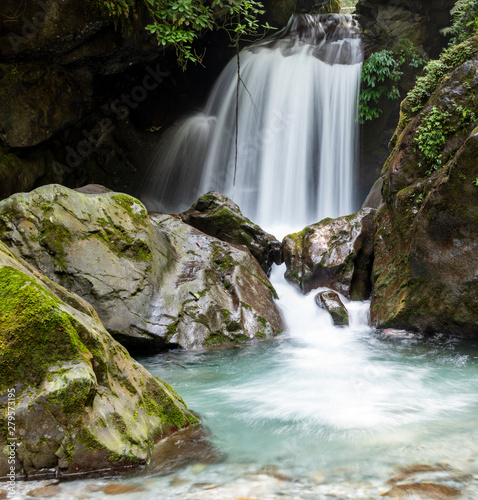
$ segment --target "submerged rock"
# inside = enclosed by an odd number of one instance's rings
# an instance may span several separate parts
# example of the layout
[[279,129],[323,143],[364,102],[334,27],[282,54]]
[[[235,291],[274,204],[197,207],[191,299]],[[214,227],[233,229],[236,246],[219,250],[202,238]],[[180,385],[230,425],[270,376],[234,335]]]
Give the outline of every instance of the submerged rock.
[[100,194],[83,194],[58,185],[42,186],[28,194],[20,193],[0,202],[0,239],[49,277],[85,299],[93,305],[104,325],[113,336],[129,348],[147,351],[180,346],[188,348],[225,341],[242,340],[276,334],[284,329],[282,318],[274,302],[274,290],[257,262],[245,248],[227,243],[207,235],[171,216],[158,214],[149,217],[145,207],[137,200],[129,196],[112,192]]
[[318,306],[327,310],[330,314],[336,326],[347,326],[349,323],[348,314],[346,309],[339,296],[336,292],[332,291],[324,291],[319,293],[315,296],[315,300]]
[[273,263],[280,265],[283,261],[281,243],[273,236],[267,233],[244,216],[237,205],[224,195],[214,192],[209,192],[198,199],[190,209],[179,214],[183,221],[205,233],[227,242],[246,246],[259,263],[266,274],[269,274]]
[[[178,430],[199,422],[169,385],[153,376],[131,358],[126,350],[109,335],[88,303],[42,275],[13,254],[4,244],[0,242],[0,405],[2,423],[0,430],[0,475],[4,477],[10,469],[8,458],[14,450],[16,474],[31,476],[41,473],[70,474],[147,463],[154,443]],[[9,409],[14,416],[15,428],[8,426]]]
[[[469,60],[454,70],[450,70],[440,81],[428,101],[415,103],[415,109],[408,100],[402,104],[402,118],[395,137],[395,146],[384,168],[383,204],[377,213],[373,275],[374,288],[371,307],[372,324],[380,328],[389,327],[431,333],[436,332],[459,336],[478,335],[478,195],[476,159],[478,155],[478,107],[475,96],[478,86],[478,36],[453,50],[455,60],[461,61],[468,53]],[[432,141],[443,140],[443,145],[437,149],[435,163],[423,157],[417,145],[417,141],[430,149],[430,144],[422,141],[430,135],[429,121],[434,121]]]
[[411,484],[396,485],[384,495],[400,499],[405,498],[415,498],[435,500],[445,500],[459,497],[461,494],[458,489],[444,485],[432,483],[409,483]]
[[306,227],[300,232],[286,236],[283,241],[284,254],[287,270],[285,275],[286,279],[299,287],[304,294],[318,287],[327,287],[337,291],[348,297],[360,300],[367,299],[370,293],[370,275],[373,258],[373,241],[374,219],[375,209],[365,208],[355,214],[335,219],[325,219],[318,223]]

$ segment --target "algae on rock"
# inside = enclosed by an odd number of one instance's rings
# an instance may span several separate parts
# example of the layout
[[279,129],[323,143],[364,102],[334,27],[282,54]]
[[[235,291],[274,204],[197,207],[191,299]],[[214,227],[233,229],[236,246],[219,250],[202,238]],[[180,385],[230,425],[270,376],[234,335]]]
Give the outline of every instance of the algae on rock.
[[[281,316],[273,300],[274,291],[258,263],[244,247],[227,243],[207,235],[171,216],[155,214],[150,217],[142,203],[128,195],[117,193],[84,194],[58,185],[42,186],[30,193],[20,193],[0,202],[0,239],[50,278],[82,297],[93,305],[106,329],[128,348],[148,351],[180,346],[188,348],[219,341],[242,340],[259,336],[276,334],[284,329]],[[241,328],[231,328],[231,322],[239,324]],[[259,318],[266,318],[265,325]]]
[[130,357],[126,350],[113,339],[103,327],[92,307],[86,302],[40,274],[0,242],[0,402],[1,422],[0,431],[0,474],[5,475],[9,470],[7,445],[11,444],[8,423],[8,391],[14,391],[16,472],[20,475],[32,476],[43,473],[71,474],[147,463],[155,443],[165,436],[199,422],[171,387],[150,374]]

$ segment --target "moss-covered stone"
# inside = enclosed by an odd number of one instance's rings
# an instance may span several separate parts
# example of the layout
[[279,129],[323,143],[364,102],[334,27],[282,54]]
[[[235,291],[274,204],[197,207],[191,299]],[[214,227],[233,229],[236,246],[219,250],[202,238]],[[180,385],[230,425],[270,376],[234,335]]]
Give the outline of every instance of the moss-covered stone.
[[132,360],[126,350],[111,338],[90,306],[43,276],[17,257],[0,242],[0,474],[5,475],[9,468],[5,445],[8,436],[7,415],[8,390],[15,390],[15,425],[17,473],[31,475],[48,473],[65,474],[142,464],[147,462],[155,442],[179,429],[198,424],[199,420],[188,410],[183,401],[169,385],[154,377]]
[[[478,230],[478,190],[473,182],[478,176],[476,164],[478,138],[475,119],[478,115],[478,103],[475,98],[478,87],[478,38],[474,37],[467,46],[475,48],[468,53],[469,60],[463,62],[463,54],[457,51],[445,57],[456,57],[457,64],[464,63],[443,74],[427,101],[420,101],[423,110],[409,121],[400,124],[396,136],[394,149],[384,168],[383,194],[385,203],[376,215],[375,258],[373,268],[373,295],[371,313],[373,323],[377,326],[389,326],[422,331],[428,333],[438,332],[461,336],[478,334],[476,279]],[[448,132],[440,152],[442,165],[428,171],[418,150],[416,137],[423,132],[423,125],[433,109],[446,111]],[[405,102],[402,107],[410,112],[410,102]]]
[[183,221],[210,235],[227,242],[246,246],[259,263],[266,274],[269,274],[273,263],[282,264],[282,254],[280,242],[244,216],[237,205],[224,195],[214,192],[210,192],[203,195],[194,203],[190,209],[180,214]]
[[[207,235],[171,216],[157,214],[149,217],[143,205],[130,196],[111,192],[80,193],[58,185],[42,186],[30,193],[20,193],[0,202],[0,238],[53,280],[80,295],[93,305],[105,326],[117,340],[136,352],[202,345],[210,334],[219,330],[230,343],[240,333],[250,339],[260,332],[272,335],[284,330],[282,319],[273,301],[276,293],[260,266],[244,247],[230,244]],[[95,369],[102,378],[107,376],[106,367],[99,364]],[[258,315],[268,320],[268,329],[257,321]],[[241,329],[228,331],[236,322]],[[248,303],[250,310],[243,309],[241,303]]]
[[367,299],[370,292],[370,276],[373,251],[373,223],[374,209],[366,208],[357,213],[335,219],[327,218],[315,224],[308,226],[299,232],[286,236],[283,242],[284,254],[287,270],[285,276],[287,280],[295,284],[305,293],[322,286],[331,288],[347,296],[354,294],[354,298]]

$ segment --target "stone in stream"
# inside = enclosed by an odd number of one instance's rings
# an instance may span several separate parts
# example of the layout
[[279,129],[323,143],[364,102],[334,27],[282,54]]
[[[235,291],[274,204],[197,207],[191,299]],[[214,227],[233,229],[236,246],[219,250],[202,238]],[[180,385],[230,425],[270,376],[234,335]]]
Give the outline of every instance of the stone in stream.
[[315,300],[318,306],[328,311],[333,319],[334,325],[339,326],[346,326],[349,324],[349,320],[347,311],[339,296],[336,292],[329,290],[331,291],[324,291],[320,292],[315,296]]
[[[130,357],[126,349],[116,342],[104,328],[90,304],[39,273],[0,242],[0,406],[2,422],[0,429],[0,476],[5,476],[10,469],[9,458],[14,452],[17,474],[31,477],[40,474],[71,474],[145,464],[149,459],[154,443],[177,431],[200,422],[170,386],[152,375]],[[15,429],[8,426],[8,409],[14,417]],[[16,437],[14,451],[8,438]]]
[[187,348],[278,334],[285,328],[281,315],[274,302],[275,292],[258,263],[245,247],[228,243],[208,235],[168,214],[149,214],[139,201],[127,195],[111,192],[96,194],[85,194],[57,185],[47,185],[28,193],[18,193],[0,202],[0,238],[18,255],[24,258],[51,279],[87,300],[95,309],[107,330],[129,349],[145,352],[179,346]]
[[284,260],[287,268],[285,275],[286,279],[300,288],[304,294],[316,288],[327,287],[355,300],[364,300],[368,298],[371,290],[370,276],[373,260],[374,209],[364,208],[355,214],[335,219],[326,219],[306,227],[300,232],[286,236],[283,241]]
[[458,489],[445,485],[433,483],[410,483],[408,484],[396,485],[383,496],[389,496],[400,499],[413,498],[436,500],[445,500],[459,497],[461,494]]
[[273,236],[267,233],[244,216],[237,205],[224,195],[214,192],[210,192],[203,195],[186,211],[179,214],[183,221],[205,233],[227,242],[246,246],[259,263],[266,274],[269,274],[273,263],[280,265],[283,261],[281,243]]

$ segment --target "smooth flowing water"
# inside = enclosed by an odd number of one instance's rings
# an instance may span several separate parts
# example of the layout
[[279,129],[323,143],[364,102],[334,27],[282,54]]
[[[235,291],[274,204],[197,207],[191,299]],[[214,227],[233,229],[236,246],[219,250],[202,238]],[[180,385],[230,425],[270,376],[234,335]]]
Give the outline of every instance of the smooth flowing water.
[[425,343],[403,332],[376,333],[367,325],[368,303],[347,302],[352,326],[335,328],[329,315],[314,304],[314,293],[304,297],[283,280],[283,267],[273,272],[272,280],[280,296],[279,303],[290,330],[281,336],[226,349],[173,352],[138,359],[154,374],[172,384],[190,406],[200,414],[211,432],[211,441],[226,455],[220,463],[203,463],[201,459],[166,475],[145,471],[130,477],[88,480],[62,484],[63,498],[104,498],[103,488],[113,483],[141,486],[142,491],[118,497],[132,500],[155,499],[225,500],[230,499],[377,499],[394,486],[387,481],[400,475],[405,483],[429,481],[460,490],[464,499],[478,499],[478,347],[452,342]]
[[[237,62],[234,58],[225,69],[211,92],[203,111],[187,119],[168,132],[159,146],[159,152],[154,162],[153,177],[148,179],[144,197],[147,207],[166,211],[186,209],[200,194],[213,190],[228,195],[240,206],[244,214],[263,225],[278,222],[303,226],[325,217],[335,217],[352,212],[354,208],[354,169],[357,156],[357,101],[362,62],[361,42],[358,36],[358,26],[350,15],[331,16],[294,16],[286,29],[274,37],[241,52],[240,61],[241,82],[237,88]],[[237,169],[235,164],[236,142],[236,98],[238,89]]]

